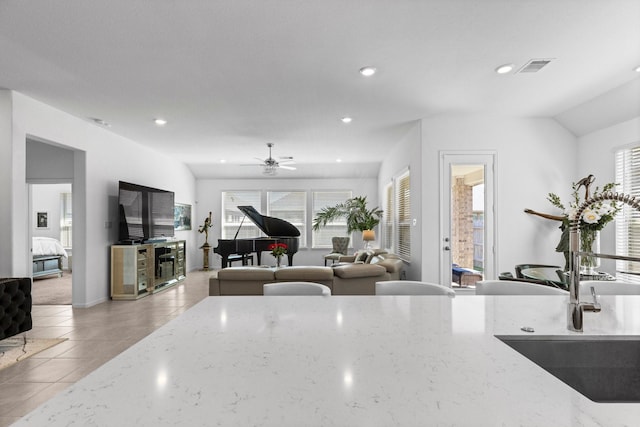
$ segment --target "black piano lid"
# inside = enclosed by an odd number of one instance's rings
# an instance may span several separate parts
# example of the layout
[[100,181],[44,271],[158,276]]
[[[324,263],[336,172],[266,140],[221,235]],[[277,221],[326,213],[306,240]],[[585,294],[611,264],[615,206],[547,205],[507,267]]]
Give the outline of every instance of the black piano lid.
[[268,236],[273,237],[296,237],[300,236],[300,231],[292,224],[284,220],[277,218],[262,215],[258,212],[257,212],[253,206],[238,206],[238,209],[246,215],[259,228]]

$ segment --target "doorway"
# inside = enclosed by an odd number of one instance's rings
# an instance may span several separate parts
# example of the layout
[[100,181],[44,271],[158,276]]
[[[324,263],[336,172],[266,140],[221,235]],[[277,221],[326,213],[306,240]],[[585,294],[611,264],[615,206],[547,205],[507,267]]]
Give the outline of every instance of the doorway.
[[73,276],[72,218],[72,183],[29,183],[29,212],[32,217],[29,223],[34,225],[29,227],[30,232],[33,273],[32,296],[34,305],[72,305]]
[[[32,237],[36,231],[34,222],[38,216],[38,212],[34,212],[34,208],[31,194],[33,185],[70,184],[72,193],[73,231],[71,239],[72,254],[71,303],[74,307],[88,307],[86,289],[86,155],[84,151],[78,150],[28,134],[25,142],[26,154],[26,176],[25,189],[27,193],[25,219],[26,227],[24,235],[25,274],[32,272],[33,258],[31,250],[33,246]],[[60,203],[59,198],[54,207],[39,210],[46,213],[48,228],[57,225],[60,218],[51,220],[54,213],[59,213]],[[52,267],[51,262],[46,267]],[[65,266],[68,268],[68,259]],[[56,237],[57,233],[50,237]]]
[[495,211],[494,207],[495,193],[494,167],[495,153],[453,152],[440,152],[441,195],[440,236],[442,244],[440,263],[440,279],[442,284],[451,284],[455,289],[473,291],[476,281],[495,278]]

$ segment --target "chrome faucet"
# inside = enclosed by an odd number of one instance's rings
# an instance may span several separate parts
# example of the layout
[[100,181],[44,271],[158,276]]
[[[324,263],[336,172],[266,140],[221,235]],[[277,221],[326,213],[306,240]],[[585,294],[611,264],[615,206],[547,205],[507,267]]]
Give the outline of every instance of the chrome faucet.
[[579,251],[580,233],[580,219],[584,211],[593,204],[605,200],[620,201],[640,211],[640,199],[623,193],[605,192],[587,199],[578,209],[574,217],[569,221],[570,231],[570,241],[569,290],[570,296],[567,314],[567,328],[572,331],[579,332],[583,332],[583,315],[585,311],[592,312],[600,312],[601,308],[596,296],[594,288],[592,286],[591,291],[593,298],[593,302],[589,303],[585,302],[580,303],[580,274],[579,269],[581,256],[589,256],[599,258],[603,258],[634,261],[640,261],[639,259],[630,257],[613,255],[600,254]]

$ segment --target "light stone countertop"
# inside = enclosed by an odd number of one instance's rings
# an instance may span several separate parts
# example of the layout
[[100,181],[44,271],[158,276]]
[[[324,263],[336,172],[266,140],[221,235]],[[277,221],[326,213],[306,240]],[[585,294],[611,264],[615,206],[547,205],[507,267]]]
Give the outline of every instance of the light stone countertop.
[[[453,298],[428,296],[236,297],[209,297],[18,421],[15,426],[243,426],[545,426],[640,426],[640,403],[594,403],[498,340],[494,335],[524,335],[521,326],[534,327],[536,335],[578,335],[566,330],[566,296],[480,296],[470,295]],[[585,335],[640,335],[640,296],[601,296],[602,313],[585,313]]]

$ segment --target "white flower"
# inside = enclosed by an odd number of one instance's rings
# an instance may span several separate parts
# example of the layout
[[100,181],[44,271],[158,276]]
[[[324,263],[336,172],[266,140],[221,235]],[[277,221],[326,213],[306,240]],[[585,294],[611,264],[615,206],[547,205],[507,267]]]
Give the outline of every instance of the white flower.
[[601,217],[597,211],[587,209],[583,212],[582,219],[583,221],[588,224],[597,224]]
[[567,216],[569,220],[574,220],[576,217],[577,213],[577,209],[573,207],[571,207],[567,212]]
[[597,213],[601,216],[603,216],[613,212],[613,209],[610,204],[603,203],[602,205],[597,208]]

